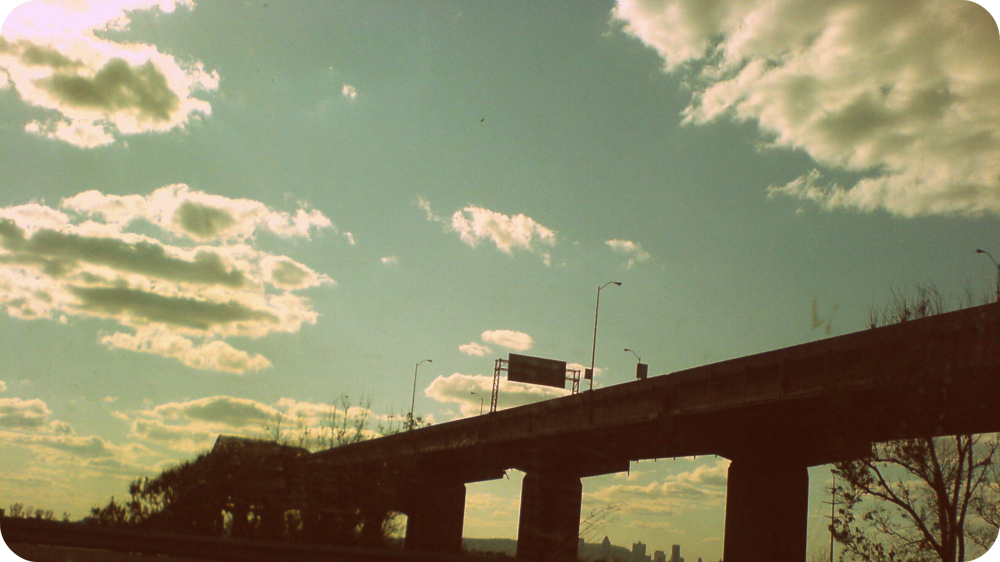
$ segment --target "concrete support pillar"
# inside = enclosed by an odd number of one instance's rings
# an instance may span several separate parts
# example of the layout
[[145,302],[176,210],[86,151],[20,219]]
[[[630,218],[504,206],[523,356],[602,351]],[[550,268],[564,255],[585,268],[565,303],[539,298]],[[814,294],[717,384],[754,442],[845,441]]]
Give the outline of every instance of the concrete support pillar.
[[779,455],[749,454],[733,459],[729,467],[724,544],[724,559],[728,562],[804,562],[806,555],[809,480],[807,467],[804,463],[788,461]]
[[418,490],[414,491],[410,501],[410,507],[407,517],[405,544],[407,550],[434,552],[448,552],[457,553],[461,552],[466,496],[466,488],[463,482],[421,482]]
[[517,559],[576,562],[578,553],[578,541],[582,496],[582,484],[579,477],[568,474],[539,472],[526,474],[522,482],[517,548]]

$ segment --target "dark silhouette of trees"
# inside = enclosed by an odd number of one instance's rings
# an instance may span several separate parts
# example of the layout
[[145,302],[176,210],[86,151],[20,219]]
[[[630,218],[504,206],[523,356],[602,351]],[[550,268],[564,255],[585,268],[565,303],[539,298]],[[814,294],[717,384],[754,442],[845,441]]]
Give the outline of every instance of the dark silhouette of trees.
[[374,430],[368,428],[372,417],[370,397],[361,405],[353,406],[349,398],[343,395],[331,407],[318,428],[312,427],[299,415],[288,427],[282,414],[261,429],[266,440],[220,435],[212,449],[165,471],[155,477],[140,477],[130,482],[128,500],[111,499],[107,505],[94,507],[89,521],[100,525],[209,536],[318,542],[346,545],[384,546],[388,535],[398,530],[389,490],[402,476],[382,471],[365,470],[333,475],[311,461],[309,451],[343,446],[404,430],[403,418],[390,416],[380,420]]
[[[840,560],[860,560],[868,562],[923,561],[959,562],[967,559],[972,550],[985,550],[996,540],[1000,521],[1000,479],[997,434],[910,439],[874,444],[869,454],[860,459],[837,463],[833,471],[839,483],[835,490],[841,505],[829,528],[843,548]],[[894,292],[891,303],[886,308],[870,310],[869,324],[872,328],[934,315],[944,311],[943,297],[934,286],[917,287],[916,297]]]

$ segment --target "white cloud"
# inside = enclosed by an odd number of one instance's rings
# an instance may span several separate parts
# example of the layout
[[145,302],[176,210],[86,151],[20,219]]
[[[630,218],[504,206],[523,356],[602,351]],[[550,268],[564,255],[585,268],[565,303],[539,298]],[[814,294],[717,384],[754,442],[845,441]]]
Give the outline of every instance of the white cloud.
[[194,97],[197,92],[209,92],[218,89],[219,76],[196,61],[183,61],[148,44],[120,43],[97,35],[102,30],[128,28],[132,11],[156,9],[168,14],[180,6],[190,9],[194,2],[181,0],[84,0],[79,2],[31,2],[22,5],[4,21],[4,37],[0,39],[0,68],[6,79],[1,87],[12,87],[26,103],[48,110],[49,117],[27,123],[25,131],[87,148],[110,144],[119,136],[148,132],[162,132],[185,127],[192,121],[211,112],[210,102]]
[[698,125],[721,119],[754,122],[775,147],[805,151],[823,169],[861,174],[861,180],[845,185],[825,180],[818,170],[769,189],[770,195],[787,195],[813,201],[828,209],[884,210],[900,215],[1000,213],[1000,49],[994,20],[978,4],[956,0],[914,0],[902,8],[889,0],[850,1],[758,0],[706,4],[698,0],[619,0],[614,12],[627,31],[661,54],[666,72],[685,73],[695,95],[685,114],[685,122]]
[[398,265],[399,261],[398,256],[387,256],[380,259],[381,263],[388,266],[394,266]]
[[526,251],[541,256],[546,265],[551,265],[551,255],[548,249],[554,246],[557,240],[555,232],[522,213],[510,216],[485,208],[474,206],[468,206],[453,213],[450,219],[443,218],[432,211],[429,201],[418,195],[417,205],[426,213],[427,220],[442,223],[447,231],[457,233],[462,241],[475,249],[483,240],[489,240],[501,251],[512,256],[514,250]]
[[62,201],[61,207],[78,214],[99,219],[109,227],[121,229],[136,221],[145,220],[176,236],[200,242],[253,240],[259,231],[267,231],[285,238],[298,237],[309,239],[312,231],[322,229],[335,229],[331,221],[318,210],[309,210],[303,205],[293,213],[273,210],[261,202],[245,199],[235,199],[194,190],[183,184],[173,184],[156,189],[149,196],[135,195],[120,196],[101,193],[95,190],[83,192]]
[[481,335],[481,340],[496,344],[517,351],[527,351],[533,346],[533,339],[527,334],[522,332],[510,330],[486,330]]
[[[177,185],[158,189],[148,196],[134,195],[118,196],[89,191],[64,200],[58,209],[35,203],[0,209],[0,303],[12,317],[27,319],[42,318],[65,322],[74,317],[105,318],[126,329],[99,338],[106,346],[174,358],[193,368],[241,373],[270,367],[267,357],[238,350],[222,340],[229,337],[259,338],[275,332],[293,333],[318,320],[308,301],[293,291],[334,283],[332,279],[286,256],[272,255],[255,247],[255,232],[263,229],[284,237],[309,237],[313,229],[333,227],[323,214],[301,208],[295,213],[277,212],[258,202],[211,195]],[[128,227],[144,225],[144,234],[128,231]],[[159,238],[150,233],[149,224],[160,227]]]
[[[455,373],[447,377],[438,375],[424,391],[425,396],[442,403],[453,403],[458,405],[463,416],[479,415],[480,410],[480,397],[486,402],[487,410],[492,392],[493,376],[469,375]],[[570,390],[508,381],[505,377],[501,377],[499,389],[497,406],[500,410],[548,399],[569,395]],[[473,395],[475,391],[479,396]]]
[[466,355],[475,356],[484,356],[487,354],[492,353],[491,349],[485,346],[475,342],[470,342],[470,343],[459,346],[459,350]]
[[348,84],[344,84],[342,88],[342,95],[347,98],[352,100],[356,98],[358,94],[357,89],[353,86]]
[[0,392],[6,391],[7,387],[7,385],[4,381],[0,380]]
[[626,269],[632,269],[637,263],[641,263],[649,260],[651,256],[648,252],[644,250],[640,244],[629,240],[613,239],[605,242],[613,251],[623,254],[629,258],[626,264]]
[[543,247],[552,247],[556,241],[555,232],[527,216],[522,214],[511,216],[480,207],[469,206],[452,214],[451,225],[452,229],[459,234],[461,240],[470,246],[475,247],[482,241],[487,239],[493,242],[500,251],[511,255],[515,248],[539,254],[549,265],[551,256]]

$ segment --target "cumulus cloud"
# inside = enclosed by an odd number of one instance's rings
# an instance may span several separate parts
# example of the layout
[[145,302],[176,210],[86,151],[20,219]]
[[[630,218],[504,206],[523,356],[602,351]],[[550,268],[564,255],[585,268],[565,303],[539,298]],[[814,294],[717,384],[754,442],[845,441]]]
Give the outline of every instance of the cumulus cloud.
[[347,98],[352,100],[356,98],[358,94],[357,89],[353,86],[348,84],[344,84],[342,88],[342,95]]
[[641,263],[649,260],[651,256],[648,252],[644,250],[640,244],[629,240],[615,239],[606,241],[606,244],[615,252],[625,255],[628,259],[626,263],[626,269],[632,269],[637,263]]
[[494,343],[516,351],[527,351],[533,346],[533,339],[527,334],[522,332],[510,330],[486,330],[481,335],[481,339],[486,342]]
[[551,265],[551,256],[549,249],[556,244],[556,233],[524,214],[510,216],[485,208],[470,205],[453,213],[450,219],[443,218],[433,212],[428,201],[419,196],[417,206],[424,210],[429,221],[442,223],[448,231],[457,233],[463,242],[474,248],[484,241],[490,241],[502,252],[512,256],[514,250],[525,251],[540,256],[547,265]]
[[[175,358],[191,368],[241,373],[270,367],[268,358],[233,348],[223,339],[236,336],[258,338],[277,332],[293,333],[318,319],[308,301],[293,291],[334,283],[332,279],[286,256],[273,255],[255,247],[256,232],[268,231],[282,237],[308,237],[317,229],[334,227],[319,211],[301,208],[295,213],[276,211],[259,202],[206,194],[179,184],[158,189],[149,195],[107,195],[91,190],[63,200],[58,209],[37,203],[0,208],[0,303],[12,317],[27,319],[46,318],[65,322],[74,317],[104,318],[126,329],[101,337],[100,342],[109,347]],[[132,226],[143,227],[144,235],[128,230]],[[150,225],[160,228],[158,235],[150,234]]]
[[[827,209],[885,210],[901,216],[1000,213],[1000,51],[996,23],[979,4],[957,0],[918,0],[902,6],[889,0],[852,1],[758,0],[706,4],[697,0],[619,0],[613,13],[627,31],[661,55],[665,71],[684,74],[693,90],[693,100],[685,112],[685,122],[698,125],[724,119],[755,123],[773,147],[804,151],[818,164],[817,169],[787,183],[769,187],[769,194],[810,200]],[[844,171],[860,180],[824,179]]]
[[[466,417],[480,414],[480,398],[471,393],[475,392],[486,401],[492,394],[493,376],[469,375],[455,373],[447,377],[438,375],[424,391],[425,396],[442,403],[458,404],[462,415]],[[508,381],[502,377],[500,381],[497,406],[500,410],[562,396],[568,395],[570,390]]]
[[466,355],[475,356],[485,356],[493,351],[489,348],[476,342],[470,342],[470,343],[459,346],[459,350]]
[[74,3],[29,2],[20,6],[4,20],[4,38],[0,38],[0,70],[7,78],[0,87],[14,88],[26,103],[47,110],[48,117],[27,123],[25,131],[87,148],[110,144],[122,136],[148,132],[163,132],[188,126],[195,118],[212,113],[209,102],[194,96],[198,93],[217,90],[219,78],[216,72],[207,71],[199,61],[178,59],[147,44],[117,42],[100,34],[103,30],[128,28],[131,11],[156,9],[170,13],[180,6],[190,9],[194,3],[189,0],[85,0]]

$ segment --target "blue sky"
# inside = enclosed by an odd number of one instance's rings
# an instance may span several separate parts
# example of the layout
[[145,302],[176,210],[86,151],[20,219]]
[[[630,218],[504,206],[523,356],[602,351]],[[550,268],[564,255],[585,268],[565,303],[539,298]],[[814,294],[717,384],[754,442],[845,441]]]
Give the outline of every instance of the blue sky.
[[[956,307],[966,294],[991,296],[998,271],[976,247],[1000,256],[1000,35],[986,9],[960,1],[749,0],[725,3],[688,0],[494,3],[117,0],[22,4],[5,19],[0,38],[0,309],[0,504],[20,501],[82,516],[139,475],[152,474],[208,446],[219,433],[258,435],[279,415],[321,432],[322,419],[340,395],[371,396],[374,419],[408,411],[414,367],[419,361],[415,412],[437,423],[480,413],[477,392],[488,401],[494,360],[513,351],[589,365],[596,287],[619,280],[601,293],[597,387],[631,381],[637,352],[655,375],[863,329],[869,309],[916,285],[933,283]],[[688,560],[721,558],[726,460],[698,458],[637,463],[630,473],[585,480],[584,511],[620,503],[621,514],[598,533],[623,546],[641,540],[654,550],[680,543]],[[515,536],[519,474],[507,480],[469,486],[466,536]],[[501,408],[553,396],[558,391],[509,385],[501,392]],[[811,550],[825,544],[824,523],[818,510],[810,525]],[[813,503],[817,511],[829,471],[815,469]]]

